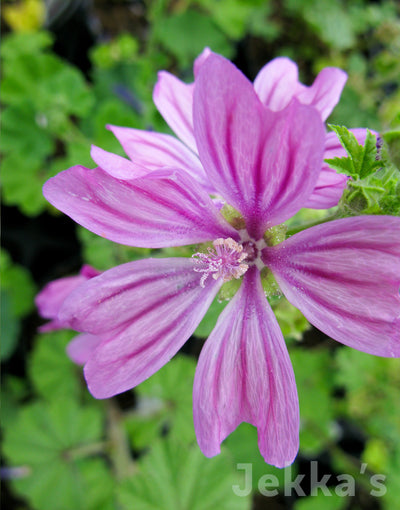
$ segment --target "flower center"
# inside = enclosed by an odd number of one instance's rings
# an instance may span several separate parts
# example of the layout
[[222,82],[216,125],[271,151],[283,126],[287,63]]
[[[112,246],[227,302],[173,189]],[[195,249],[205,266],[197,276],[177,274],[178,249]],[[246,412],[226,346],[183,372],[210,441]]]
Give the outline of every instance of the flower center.
[[239,244],[231,238],[224,239],[220,238],[213,241],[214,248],[209,247],[206,254],[199,252],[193,255],[195,262],[194,271],[203,273],[200,282],[200,286],[204,288],[206,280],[210,274],[216,280],[221,277],[225,283],[233,278],[239,279],[247,270],[249,265],[243,261],[248,258],[248,253],[243,249],[243,245]]

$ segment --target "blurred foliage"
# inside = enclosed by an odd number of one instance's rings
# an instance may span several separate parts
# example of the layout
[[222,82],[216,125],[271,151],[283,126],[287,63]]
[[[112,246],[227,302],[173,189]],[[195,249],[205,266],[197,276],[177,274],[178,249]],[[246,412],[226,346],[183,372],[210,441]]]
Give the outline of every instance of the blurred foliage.
[[25,0],[21,2],[13,5],[4,5],[2,15],[9,26],[16,31],[30,31],[40,28],[45,18],[45,6],[41,0]]
[[0,255],[0,265],[2,274],[1,285],[1,326],[0,330],[1,340],[1,360],[3,361],[9,358],[13,353],[16,348],[21,327],[20,320],[33,310],[34,306],[34,297],[36,290],[35,286],[28,271],[22,266],[13,263],[10,257],[6,251],[1,250]]
[[[298,61],[301,80],[308,85],[324,66],[340,66],[350,75],[343,94],[329,121],[334,124],[378,130],[385,143],[378,149],[370,144],[370,169],[377,170],[355,181],[345,204],[371,212],[399,215],[400,117],[400,7],[395,0],[372,2],[365,0],[281,0],[147,0],[143,2],[93,2],[96,12],[104,11],[103,26],[90,10],[90,23],[98,27],[97,40],[90,53],[92,67],[87,75],[53,52],[54,36],[41,28],[45,18],[44,1],[29,0],[5,3],[1,14],[9,29],[2,42],[2,196],[4,205],[15,206],[25,218],[47,212],[56,214],[42,196],[41,187],[48,178],[71,165],[95,166],[89,155],[91,143],[123,156],[123,150],[105,124],[171,132],[153,105],[152,92],[159,69],[167,69],[189,82],[193,79],[192,62],[205,46],[232,59],[252,78],[265,62],[281,54]],[[285,471],[266,465],[258,450],[256,428],[244,423],[224,442],[221,456],[208,460],[201,454],[195,440],[192,415],[192,386],[196,363],[192,357],[178,355],[159,372],[119,400],[95,401],[87,391],[80,369],[67,358],[64,349],[75,333],[63,330],[24,338],[26,321],[32,311],[36,287],[27,269],[14,263],[10,255],[2,251],[1,328],[3,372],[2,418],[4,472],[14,493],[25,500],[18,508],[37,510],[85,510],[148,509],[173,510],[250,509],[251,497],[236,497],[231,486],[243,482],[238,463],[252,463],[252,487],[256,494],[261,476],[275,475],[282,495],[286,484]],[[288,344],[298,386],[301,417],[301,459],[316,459],[327,453],[336,473],[350,473],[356,481],[356,492],[367,496],[365,500],[341,498],[331,488],[332,497],[286,498],[287,507],[296,510],[360,510],[374,508],[370,479],[375,473],[385,476],[386,494],[378,499],[381,510],[398,508],[400,460],[399,360],[378,358],[325,342],[309,343],[303,335],[310,327],[302,315],[282,298],[275,296],[269,298]],[[146,250],[117,245],[78,227],[84,262],[102,270],[146,256],[192,256],[193,248]],[[209,336],[231,291],[228,287],[216,299],[195,332],[195,343]],[[288,224],[290,234],[307,222],[321,221],[331,212],[302,210]],[[362,439],[361,454],[340,445],[345,423],[353,426]],[[115,9],[124,9],[126,18],[139,20],[143,30],[121,30],[112,15]],[[18,352],[18,340],[30,348],[25,374]],[[300,463],[292,465],[292,480],[297,475]],[[386,162],[378,171],[377,157]]]
[[395,164],[397,146],[400,141],[400,133],[396,131],[389,131],[390,136],[386,135],[383,140],[377,140],[377,136],[372,134],[368,129],[364,145],[360,145],[354,135],[346,127],[329,125],[336,134],[347,153],[347,157],[329,159],[325,160],[328,164],[338,172],[343,173],[351,177],[341,198],[338,209],[340,215],[347,216],[353,215],[368,214],[400,215],[400,170]]

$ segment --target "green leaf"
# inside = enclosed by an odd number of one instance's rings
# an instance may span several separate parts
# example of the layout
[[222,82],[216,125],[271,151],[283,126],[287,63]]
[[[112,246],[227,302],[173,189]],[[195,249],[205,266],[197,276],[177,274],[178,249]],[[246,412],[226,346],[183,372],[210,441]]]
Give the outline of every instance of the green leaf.
[[251,17],[255,14],[259,15],[263,13],[262,4],[265,2],[258,0],[252,0],[248,1],[238,0],[226,0],[223,2],[216,2],[212,0],[201,0],[199,3],[208,10],[211,18],[229,38],[238,39],[242,38],[248,26]]
[[[47,51],[38,51],[27,54],[26,48],[16,43],[13,52],[5,51],[4,74],[2,82],[2,99],[5,104],[17,106],[28,100],[37,114],[41,114],[46,117],[50,128],[54,130],[59,122],[60,117],[71,114],[81,117],[87,114],[92,104],[93,98],[81,72],[58,57]],[[41,49],[46,50],[46,44]],[[22,51],[18,54],[15,50]]]
[[41,51],[50,47],[52,43],[53,39],[52,35],[48,32],[42,31],[36,31],[34,32],[28,32],[12,33],[3,38],[2,44],[0,50],[1,57],[6,61],[11,61],[20,56],[18,55],[23,55],[27,56],[34,55]]
[[80,240],[83,245],[83,252],[85,262],[94,267],[100,271],[106,270],[117,265],[136,260],[149,257],[151,252],[151,249],[130,247],[114,243],[95,234],[83,228],[79,227],[77,232]]
[[333,489],[329,489],[331,494],[328,496],[324,494],[320,489],[317,494],[309,497],[304,497],[296,501],[293,510],[319,510],[323,508],[325,510],[342,510],[346,507],[349,499],[336,494]]
[[194,335],[203,338],[207,338],[213,330],[220,315],[228,303],[228,301],[220,301],[217,296],[214,300],[194,333]]
[[396,129],[393,129],[382,134],[383,139],[386,143],[388,148],[388,158],[396,165],[399,170],[400,168],[400,128]]
[[1,419],[2,429],[6,428],[11,424],[15,423],[18,414],[21,401],[26,400],[29,395],[29,390],[25,381],[19,378],[8,375],[4,375],[4,380],[1,395]]
[[0,331],[1,345],[0,358],[2,362],[10,358],[14,351],[17,345],[19,332],[20,332],[20,324],[18,320],[12,312],[11,300],[8,293],[2,289],[1,292],[1,316]]
[[343,173],[350,176],[355,176],[355,171],[353,161],[349,158],[343,157],[345,158],[343,158],[336,157],[331,159],[327,159],[323,160],[332,168],[339,172],[339,173]]
[[66,347],[70,340],[78,334],[75,332],[62,330],[39,335],[36,339],[35,348],[31,357],[29,367],[30,376],[37,391],[47,400],[62,399],[70,395],[77,396],[79,392],[81,385],[78,377],[81,372],[81,367],[77,367],[68,357],[66,353]]
[[[2,152],[14,156],[19,163],[25,161],[24,168],[35,167],[36,162],[41,162],[52,152],[54,147],[51,135],[46,130],[47,120],[37,114],[32,105],[27,102],[22,102],[17,105],[6,108],[2,114],[2,122],[4,131],[2,135]],[[25,157],[29,153],[29,158]],[[23,186],[23,182],[19,183]],[[30,160],[33,159],[33,164]],[[18,168],[13,169],[18,171]]]
[[331,438],[333,429],[332,424],[334,418],[331,394],[333,387],[332,375],[333,369],[330,352],[322,350],[304,350],[297,348],[290,349],[290,357],[292,361],[298,389],[300,407],[301,421],[302,425],[300,431],[300,450],[308,454],[314,454],[322,450]]
[[[230,434],[224,442],[224,446],[228,449],[233,458],[235,465],[242,464],[251,464],[252,470],[252,485],[254,490],[258,489],[258,484],[261,477],[265,475],[271,475],[275,476],[278,482],[277,489],[283,489],[284,485],[284,470],[277,468],[266,463],[260,453],[258,447],[257,429],[253,426],[247,423],[243,423],[231,434]],[[244,478],[243,471],[240,471],[242,478]],[[242,480],[242,488],[245,482]],[[294,465],[293,474],[295,468]]]
[[379,438],[370,438],[368,441],[362,454],[362,458],[363,462],[367,463],[369,468],[378,473],[379,472],[386,471],[388,466],[389,456],[388,448],[383,440]]
[[37,215],[47,208],[48,204],[42,194],[42,187],[46,179],[43,173],[43,161],[37,160],[34,155],[30,158],[24,157],[25,152],[16,152],[5,157],[2,163],[2,193],[5,204],[9,205],[18,206],[22,213],[28,216],[33,216]]
[[[109,486],[109,475],[100,459],[93,459],[88,457],[103,450],[100,442],[102,431],[102,415],[97,409],[89,407],[81,408],[70,399],[62,399],[47,405],[43,403],[36,403],[25,407],[20,413],[16,421],[8,426],[5,431],[3,450],[9,465],[25,466],[28,472],[25,478],[14,480],[12,484],[16,491],[27,498],[35,510],[68,510],[75,508],[96,509],[99,498],[94,491],[100,487],[101,499],[110,497],[110,491],[106,494],[105,487]],[[91,495],[93,501],[89,501]]]
[[347,215],[369,214],[388,215],[400,216],[400,171],[386,161],[382,160],[384,167],[364,179],[353,181],[349,181],[341,199],[339,206],[342,214]]
[[353,133],[349,131],[346,127],[342,126],[329,125],[336,133],[342,145],[348,154],[348,158],[337,158],[325,160],[327,163],[340,172],[348,175],[356,179],[362,179],[367,177],[383,164],[378,159],[378,150],[376,144],[376,137],[368,129],[364,146],[360,145]]
[[128,33],[123,33],[118,35],[115,39],[109,42],[97,45],[93,49],[91,53],[91,58],[96,67],[103,68],[109,68],[120,62],[135,62],[139,48],[139,44],[138,40]]
[[[137,413],[132,415],[127,423],[133,444],[138,449],[150,444],[163,429],[167,428],[172,436],[178,437],[184,442],[189,443],[194,441],[195,437],[192,413],[192,391],[196,362],[191,358],[181,355],[176,357],[155,374],[137,387],[136,391],[139,397],[139,404]],[[143,428],[147,422],[149,428],[146,434],[143,434]]]
[[29,271],[22,266],[13,263],[9,255],[5,250],[0,250],[0,263],[2,275],[1,284],[1,288],[8,293],[10,312],[17,317],[23,317],[34,309],[34,297],[36,292],[36,288],[31,278]]
[[300,16],[309,24],[322,41],[326,43],[331,47],[340,50],[344,50],[350,48],[354,45],[355,39],[354,28],[347,9],[340,0],[333,2],[329,0],[303,0],[300,2],[297,0],[286,0],[285,4],[295,15]]
[[154,38],[176,57],[183,68],[188,67],[197,56],[203,50],[205,46],[209,46],[214,51],[228,57],[232,55],[232,48],[224,35],[214,24],[210,17],[189,9],[185,12],[168,17],[159,19],[154,26]]
[[398,389],[400,385],[400,360],[396,359],[376,357],[362,352],[350,349],[340,349],[336,355],[337,368],[336,373],[336,383],[344,387],[346,391],[346,407],[349,415],[356,420],[371,434],[377,437],[384,438],[392,445],[396,445],[400,431],[400,408],[398,404]]
[[378,489],[380,495],[386,488],[386,492],[382,500],[384,510],[391,510],[397,506],[398,500],[398,496],[400,489],[400,479],[398,475],[400,471],[400,449],[397,442],[397,446],[391,456],[390,456],[388,469],[387,470],[387,476],[383,482],[381,476],[379,480],[381,484]]
[[244,510],[250,508],[250,497],[237,497],[231,487],[239,483],[237,475],[228,457],[223,453],[211,459],[204,457],[196,444],[189,448],[177,440],[168,439],[156,443],[149,454],[138,463],[139,473],[124,481],[118,489],[118,497],[122,510],[131,510],[135,508],[142,510],[208,510],[212,509],[225,510]]
[[310,324],[304,316],[298,309],[294,307],[285,299],[278,298],[272,301],[272,307],[286,341],[297,340],[295,341],[300,341],[305,331],[310,328]]

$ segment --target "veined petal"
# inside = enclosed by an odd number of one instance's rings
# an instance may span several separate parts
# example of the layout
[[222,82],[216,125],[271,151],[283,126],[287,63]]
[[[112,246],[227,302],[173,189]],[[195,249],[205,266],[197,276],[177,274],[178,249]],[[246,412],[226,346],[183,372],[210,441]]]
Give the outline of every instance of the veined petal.
[[371,354],[388,357],[400,357],[400,218],[389,216],[362,216],[337,220],[310,228],[295,235],[275,247],[269,247],[263,250],[263,260],[272,270],[276,279],[287,299],[303,313],[309,322],[334,339],[354,348]]
[[[209,193],[213,189],[208,179],[197,155],[187,148],[184,144],[174,137],[169,135],[136,129],[113,126],[108,126],[119,141],[130,159],[136,164],[149,170],[153,170],[166,167],[183,169],[204,186]],[[101,164],[95,160],[99,166],[103,168]]]
[[272,60],[261,69],[257,75],[254,82],[254,88],[262,103],[270,109],[274,111],[278,111],[284,109],[290,102],[294,95],[297,88],[298,80],[298,72],[297,65],[287,57],[279,57]]
[[220,237],[229,237],[238,238],[237,231],[226,222],[204,189],[183,171],[169,169],[154,171],[144,178],[130,181],[115,179],[100,169],[89,170],[83,167],[77,166],[62,172],[45,183],[44,194],[48,201],[84,227],[101,236],[121,244],[153,248],[184,245],[210,241]]
[[48,319],[56,319],[58,315],[61,306],[66,297],[81,284],[91,278],[100,274],[97,270],[88,265],[84,265],[78,275],[60,278],[49,282],[37,295],[35,299],[35,304],[41,317]]
[[294,459],[297,453],[299,444],[299,415],[297,391],[292,367],[281,331],[274,315],[264,295],[258,270],[253,266],[245,275],[240,289],[222,313],[215,328],[206,342],[200,355],[195,377],[193,398],[194,408],[194,423],[199,446],[205,455],[210,457],[220,453],[220,443],[243,421],[249,422],[258,428],[259,448],[266,462],[281,467],[289,465]]
[[165,71],[158,72],[158,80],[155,86],[153,94],[153,100],[157,108],[169,126],[182,141],[195,153],[197,153],[196,143],[194,137],[192,112],[194,84],[186,84],[171,74]]
[[317,209],[328,209],[337,206],[346,186],[348,178],[346,175],[338,173],[334,170],[324,164],[321,169],[316,185],[311,195],[306,202],[305,207]]
[[97,336],[89,334],[80,334],[71,340],[68,344],[66,350],[69,357],[73,362],[79,365],[84,365],[90,358],[103,339],[101,336]]
[[110,152],[104,150],[96,146],[92,145],[91,150],[91,156],[95,163],[103,170],[113,177],[124,180],[129,180],[144,177],[152,170],[135,162],[135,163],[125,158]]
[[339,100],[342,91],[347,79],[347,74],[339,68],[327,67],[320,72],[310,87],[305,86],[299,83],[295,95],[300,102],[304,104],[308,104],[312,105],[320,112],[322,120],[326,120]]
[[73,328],[106,338],[96,350],[85,366],[85,375],[90,390],[96,398],[106,398],[134,387],[162,367],[180,348],[196,329],[222,284],[209,277],[203,289],[200,285],[199,274],[194,271],[193,259],[177,258],[140,260],[116,267],[91,280],[74,293],[65,302],[59,316]]
[[78,286],[87,280],[87,279],[79,275],[56,279],[48,283],[35,298],[35,304],[41,317],[48,319],[52,319],[56,318],[62,303],[69,294]]
[[197,79],[194,97],[194,116],[195,134],[201,161],[212,183],[225,200],[243,214],[249,234],[256,239],[260,238],[266,229],[282,222],[296,213],[305,203],[314,188],[321,168],[325,135],[322,122],[315,108],[301,105],[295,99],[281,112],[273,112],[263,106],[254,91],[252,84],[228,60],[216,55],[210,55],[202,66]]

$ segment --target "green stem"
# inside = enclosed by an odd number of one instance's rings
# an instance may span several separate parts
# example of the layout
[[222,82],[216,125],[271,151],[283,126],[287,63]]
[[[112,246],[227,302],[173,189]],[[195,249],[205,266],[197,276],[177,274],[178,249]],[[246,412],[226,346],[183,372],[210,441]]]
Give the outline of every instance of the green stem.
[[105,441],[100,441],[102,442],[91,443],[75,447],[68,450],[64,451],[63,456],[68,460],[74,460],[83,458],[94,455],[100,454],[104,454],[106,450],[107,444]]
[[336,212],[324,218],[307,223],[296,226],[293,227],[288,229],[286,233],[287,237],[291,236],[308,228],[331,221],[337,219],[339,219],[340,215]]
[[108,403],[108,430],[107,430],[110,443],[110,454],[115,474],[117,479],[121,480],[134,473],[136,469],[136,466],[130,453],[129,442],[122,423],[123,414],[112,399]]

